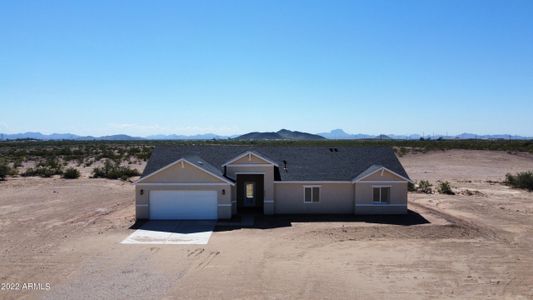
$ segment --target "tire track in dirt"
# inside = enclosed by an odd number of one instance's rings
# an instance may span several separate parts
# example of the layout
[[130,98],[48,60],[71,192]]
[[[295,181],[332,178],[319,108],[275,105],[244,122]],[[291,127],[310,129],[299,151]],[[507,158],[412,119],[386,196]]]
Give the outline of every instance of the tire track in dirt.
[[187,258],[191,259],[192,261],[192,267],[189,269],[195,271],[199,271],[205,269],[220,253],[220,251],[208,251],[207,252],[205,248],[198,248],[191,251],[188,251]]

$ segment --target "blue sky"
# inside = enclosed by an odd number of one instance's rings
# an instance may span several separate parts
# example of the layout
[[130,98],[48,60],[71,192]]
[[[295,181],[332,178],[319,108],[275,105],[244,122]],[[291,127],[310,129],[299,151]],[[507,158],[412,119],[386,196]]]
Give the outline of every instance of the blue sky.
[[9,133],[28,131],[57,132],[98,135],[124,133],[133,135],[206,133],[231,134],[284,128],[318,133],[340,127],[351,133],[427,133],[454,134],[465,132],[533,135],[533,1],[451,1],[250,1],[1,1],[0,9],[0,132]]

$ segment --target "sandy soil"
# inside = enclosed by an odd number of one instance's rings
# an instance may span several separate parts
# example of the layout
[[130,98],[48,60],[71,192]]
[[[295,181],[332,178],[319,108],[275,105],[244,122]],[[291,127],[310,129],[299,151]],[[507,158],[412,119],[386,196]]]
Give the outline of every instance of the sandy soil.
[[238,228],[218,227],[207,246],[145,245],[121,245],[121,241],[133,231],[133,186],[126,182],[84,178],[76,180],[23,178],[12,178],[0,184],[0,231],[2,260],[0,270],[0,282],[19,282],[51,283],[50,291],[0,291],[0,298],[46,298],[50,299],[75,298],[183,298],[260,299],[265,298],[360,299],[447,299],[452,298],[475,299],[531,299],[533,293],[533,194],[487,181],[501,181],[505,173],[533,169],[533,156],[477,151],[447,151],[406,155],[401,159],[412,179],[448,180],[456,190],[469,189],[479,191],[475,196],[457,195],[453,196],[410,194],[410,208],[413,212],[406,217],[356,218],[257,218],[255,228]]

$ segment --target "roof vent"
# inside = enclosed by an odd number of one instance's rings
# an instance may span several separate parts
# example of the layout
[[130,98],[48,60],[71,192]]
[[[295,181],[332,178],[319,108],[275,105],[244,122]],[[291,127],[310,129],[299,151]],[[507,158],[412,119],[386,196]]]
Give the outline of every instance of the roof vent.
[[334,148],[334,152],[338,152],[338,148]]
[[198,161],[197,162],[199,165],[203,165],[203,162],[202,161]]
[[287,161],[285,160],[283,160],[284,167],[284,171],[287,172]]
[[333,148],[329,148],[330,153],[331,152],[334,152],[334,149]]

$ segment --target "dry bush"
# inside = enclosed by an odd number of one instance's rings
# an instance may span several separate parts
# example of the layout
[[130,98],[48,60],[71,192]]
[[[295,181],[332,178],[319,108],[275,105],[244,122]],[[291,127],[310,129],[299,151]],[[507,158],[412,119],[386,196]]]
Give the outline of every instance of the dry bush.
[[437,189],[439,193],[444,194],[451,195],[455,195],[455,193],[452,189],[450,183],[447,181],[443,181],[445,182],[439,182],[438,189]]
[[75,168],[70,167],[65,170],[63,174],[63,178],[68,179],[76,179],[80,177],[80,172]]
[[416,185],[416,191],[419,192],[429,194],[433,194],[432,185],[429,181],[425,180],[421,180],[418,183],[417,187]]
[[533,172],[529,171],[527,172],[520,172],[515,175],[510,174],[506,174],[506,177],[504,183],[514,188],[526,189],[529,191],[533,191]]
[[97,167],[93,169],[93,178],[100,178],[117,179],[126,180],[131,177],[135,176],[139,176],[140,174],[136,169],[132,169],[128,167],[120,166],[119,162],[111,162],[110,160],[106,160],[103,167]]
[[10,175],[11,170],[9,166],[3,162],[0,162],[0,181],[6,180],[5,179],[5,177],[9,175]]

